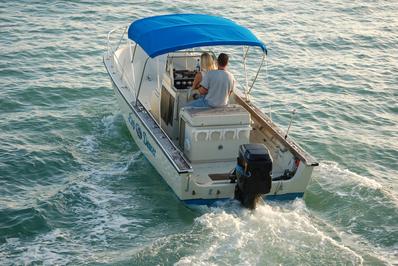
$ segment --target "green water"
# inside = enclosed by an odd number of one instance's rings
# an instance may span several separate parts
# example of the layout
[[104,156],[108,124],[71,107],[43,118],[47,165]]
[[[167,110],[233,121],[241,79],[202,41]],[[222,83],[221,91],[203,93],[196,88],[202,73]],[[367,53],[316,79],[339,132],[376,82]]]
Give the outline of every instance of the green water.
[[[115,265],[297,265],[361,265],[379,265],[398,264],[398,88],[398,3],[393,1],[336,2],[257,1],[245,2],[202,1],[197,3],[186,1],[150,1],[144,2],[112,1],[28,1],[0,1],[0,265]],[[292,108],[297,110],[290,135],[304,148],[320,161],[303,199],[284,203],[271,203],[257,209],[254,213],[241,209],[236,202],[228,202],[217,208],[187,209],[176,197],[141,153],[129,134],[118,107],[102,61],[108,31],[142,17],[159,14],[185,12],[204,13],[226,16],[250,28],[265,41],[269,49],[268,82],[263,72],[253,92],[255,102],[268,114],[271,110],[273,121],[286,130]]]

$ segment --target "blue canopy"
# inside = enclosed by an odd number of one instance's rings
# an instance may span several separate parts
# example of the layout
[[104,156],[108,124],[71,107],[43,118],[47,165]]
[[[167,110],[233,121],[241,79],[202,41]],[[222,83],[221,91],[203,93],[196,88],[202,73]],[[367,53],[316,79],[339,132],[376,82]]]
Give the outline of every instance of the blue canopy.
[[142,47],[148,55],[152,58],[165,53],[201,46],[228,45],[238,45],[257,46],[261,48],[263,52],[267,52],[265,44],[261,41],[248,29],[226,18],[200,14],[171,14],[144,18],[134,21],[130,26],[128,30],[128,37]]

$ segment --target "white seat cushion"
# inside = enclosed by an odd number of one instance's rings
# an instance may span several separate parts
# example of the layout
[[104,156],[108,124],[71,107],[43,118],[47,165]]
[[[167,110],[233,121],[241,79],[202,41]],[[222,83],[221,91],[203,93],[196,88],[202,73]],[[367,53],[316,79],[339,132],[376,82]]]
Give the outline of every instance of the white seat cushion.
[[204,108],[186,107],[181,110],[180,116],[189,124],[194,127],[222,126],[235,125],[250,125],[250,114],[241,106],[236,104],[232,104],[225,107],[209,108]]

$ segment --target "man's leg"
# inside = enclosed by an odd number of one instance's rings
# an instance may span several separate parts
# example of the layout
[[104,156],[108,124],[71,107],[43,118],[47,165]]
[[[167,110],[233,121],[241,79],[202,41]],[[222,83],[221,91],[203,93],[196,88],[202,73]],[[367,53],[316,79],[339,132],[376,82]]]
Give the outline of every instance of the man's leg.
[[201,96],[201,97],[193,101],[190,102],[185,106],[190,107],[209,107],[209,106],[206,101],[204,96]]

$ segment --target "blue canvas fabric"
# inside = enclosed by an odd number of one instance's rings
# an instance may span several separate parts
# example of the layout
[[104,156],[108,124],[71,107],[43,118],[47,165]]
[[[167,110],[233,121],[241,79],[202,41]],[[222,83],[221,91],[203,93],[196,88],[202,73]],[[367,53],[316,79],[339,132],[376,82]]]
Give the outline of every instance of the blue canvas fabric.
[[230,45],[237,45],[258,46],[266,53],[266,45],[261,41],[248,29],[228,19],[220,17],[200,14],[173,14],[171,15],[164,15],[144,18],[134,21],[130,26],[128,30],[128,37],[142,47],[148,55],[152,58],[165,53],[201,46]]

